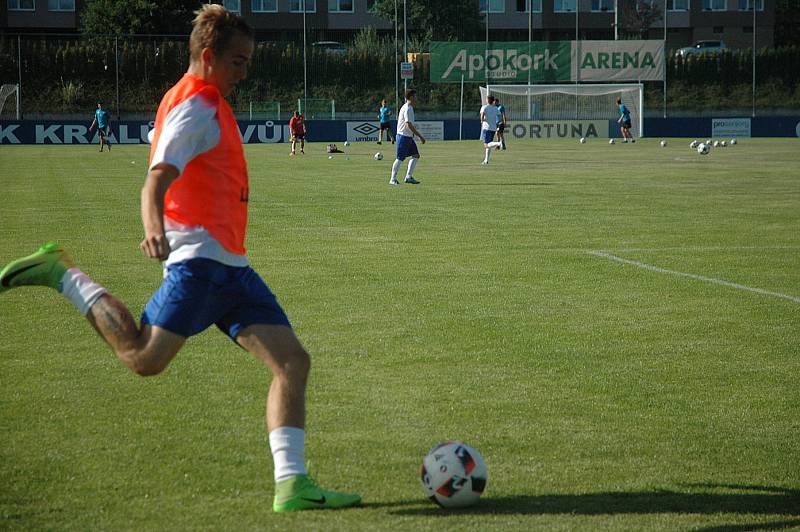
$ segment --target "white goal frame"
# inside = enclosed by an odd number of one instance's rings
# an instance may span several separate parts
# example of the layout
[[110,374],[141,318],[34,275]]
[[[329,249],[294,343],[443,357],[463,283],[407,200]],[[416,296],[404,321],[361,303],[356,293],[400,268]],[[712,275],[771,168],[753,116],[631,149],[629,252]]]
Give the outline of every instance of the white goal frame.
[[20,97],[19,84],[3,84],[0,88],[0,116],[2,116],[2,111],[5,105],[6,100],[13,94],[17,95],[15,99],[16,107],[16,120],[20,120]]
[[[633,132],[634,137],[642,137],[644,130],[644,99],[642,83],[624,84],[503,84],[480,86],[481,103],[485,103],[488,94],[499,94],[504,104],[503,96],[527,96],[529,101],[526,113],[510,113],[507,105],[507,113],[509,120],[547,120],[551,119],[568,120],[617,120],[620,115],[617,108],[610,106],[590,116],[586,116],[581,112],[579,102],[581,96],[616,96],[622,98],[624,103],[630,108],[634,122]],[[557,94],[575,98],[574,110],[568,113],[562,110],[559,114],[550,113],[546,110],[539,117],[532,116],[530,101],[535,97],[540,97],[549,94]]]

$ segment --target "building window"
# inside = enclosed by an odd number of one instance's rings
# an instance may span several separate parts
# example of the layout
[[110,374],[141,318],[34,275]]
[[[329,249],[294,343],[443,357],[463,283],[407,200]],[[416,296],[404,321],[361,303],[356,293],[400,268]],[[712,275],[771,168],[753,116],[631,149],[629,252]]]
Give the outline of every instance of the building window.
[[753,6],[755,3],[756,10],[760,11],[764,11],[764,4],[763,0],[739,0],[739,10],[744,11],[753,11]]
[[715,26],[712,28],[712,32],[715,34],[716,34],[720,35],[724,33],[724,27],[722,26]]
[[[293,13],[303,13],[303,0],[290,0],[289,5],[289,11]],[[310,13],[316,13],[316,0],[305,0],[305,12]]]
[[689,4],[690,0],[668,0],[667,5],[669,11],[689,11]]
[[753,26],[744,26],[743,29],[743,33],[748,34],[752,34],[753,32]]
[[[614,0],[592,0],[591,10],[594,12],[604,12],[608,11],[613,12],[614,10]],[[638,2],[637,5],[638,8]]]
[[267,12],[271,12],[273,13],[278,11],[277,6],[277,0],[252,0],[251,11],[255,13]]
[[223,0],[223,5],[226,10],[237,13],[241,12],[240,0]]
[[554,12],[576,12],[576,0],[555,0],[554,5]]
[[35,11],[35,0],[8,0],[8,10],[13,11]]
[[542,0],[517,0],[516,5],[516,11],[526,13],[530,12],[537,13],[542,13]]
[[350,13],[354,12],[353,4],[353,0],[328,0],[328,11],[341,13],[342,12]]
[[487,13],[487,5],[488,7],[488,13],[505,13],[505,0],[479,0],[479,9],[480,13]]
[[726,8],[726,0],[703,0],[703,10],[710,11],[724,11]]
[[75,11],[75,0],[48,0],[48,11]]

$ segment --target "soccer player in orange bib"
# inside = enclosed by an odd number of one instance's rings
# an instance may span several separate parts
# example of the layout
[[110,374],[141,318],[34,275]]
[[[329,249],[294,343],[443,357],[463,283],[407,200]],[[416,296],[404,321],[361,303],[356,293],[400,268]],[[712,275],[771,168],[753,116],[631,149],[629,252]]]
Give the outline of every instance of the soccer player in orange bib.
[[50,286],[65,295],[87,319],[128,368],[143,376],[161,373],[189,337],[215,325],[267,366],[274,374],[268,396],[266,417],[276,483],[273,510],[279,512],[319,508],[337,508],[360,504],[361,496],[321,489],[307,473],[304,461],[305,388],[311,361],[270,289],[248,263],[244,245],[249,194],[248,173],[237,122],[226,98],[245,77],[254,47],[253,31],[243,19],[218,5],[206,4],[197,12],[190,40],[190,66],[183,78],[165,94],[157,112],[148,173],[141,193],[141,212],[145,236],[139,247],[145,256],[164,262],[166,273],[162,284],[147,304],[138,327],[126,306],[75,266],[67,252],[53,243],[44,245],[38,252],[8,264],[0,273],[0,292],[26,285]]

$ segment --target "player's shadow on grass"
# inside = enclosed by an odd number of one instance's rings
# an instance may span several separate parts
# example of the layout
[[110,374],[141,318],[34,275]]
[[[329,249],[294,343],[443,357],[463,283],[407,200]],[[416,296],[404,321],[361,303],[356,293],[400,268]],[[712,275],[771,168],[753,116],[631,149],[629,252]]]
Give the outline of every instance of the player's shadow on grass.
[[[454,511],[460,514],[520,514],[543,515],[563,514],[580,515],[641,514],[685,513],[694,514],[767,514],[800,516],[800,490],[761,486],[717,484],[694,484],[686,487],[690,489],[702,488],[703,491],[678,492],[666,490],[639,492],[603,492],[583,494],[568,494],[494,497],[490,495],[473,507]],[[415,515],[446,516],[452,513],[432,506],[394,509],[391,513],[399,515]],[[710,493],[709,489],[726,489],[732,493]],[[800,520],[794,520],[782,527],[800,525]],[[772,523],[773,528],[781,523]]]

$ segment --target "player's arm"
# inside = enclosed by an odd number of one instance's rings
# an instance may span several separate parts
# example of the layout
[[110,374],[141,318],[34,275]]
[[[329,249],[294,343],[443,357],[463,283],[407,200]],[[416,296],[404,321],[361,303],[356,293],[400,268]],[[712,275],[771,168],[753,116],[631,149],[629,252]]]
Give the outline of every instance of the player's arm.
[[501,115],[502,120],[502,124],[506,125],[507,123],[507,117],[505,112],[504,111]]
[[97,123],[97,118],[96,115],[89,127],[88,131],[91,132],[94,128]]
[[141,193],[141,214],[145,235],[145,239],[140,243],[140,248],[146,257],[163,260],[168,257],[170,250],[168,242],[165,234],[163,218],[164,214],[164,197],[171,183],[179,177],[179,171],[175,166],[165,163],[161,163],[156,165],[149,171]]
[[426,140],[422,134],[417,130],[413,123],[414,122],[407,122],[407,125],[414,135],[415,135],[419,138],[423,145],[424,143],[425,145]]

